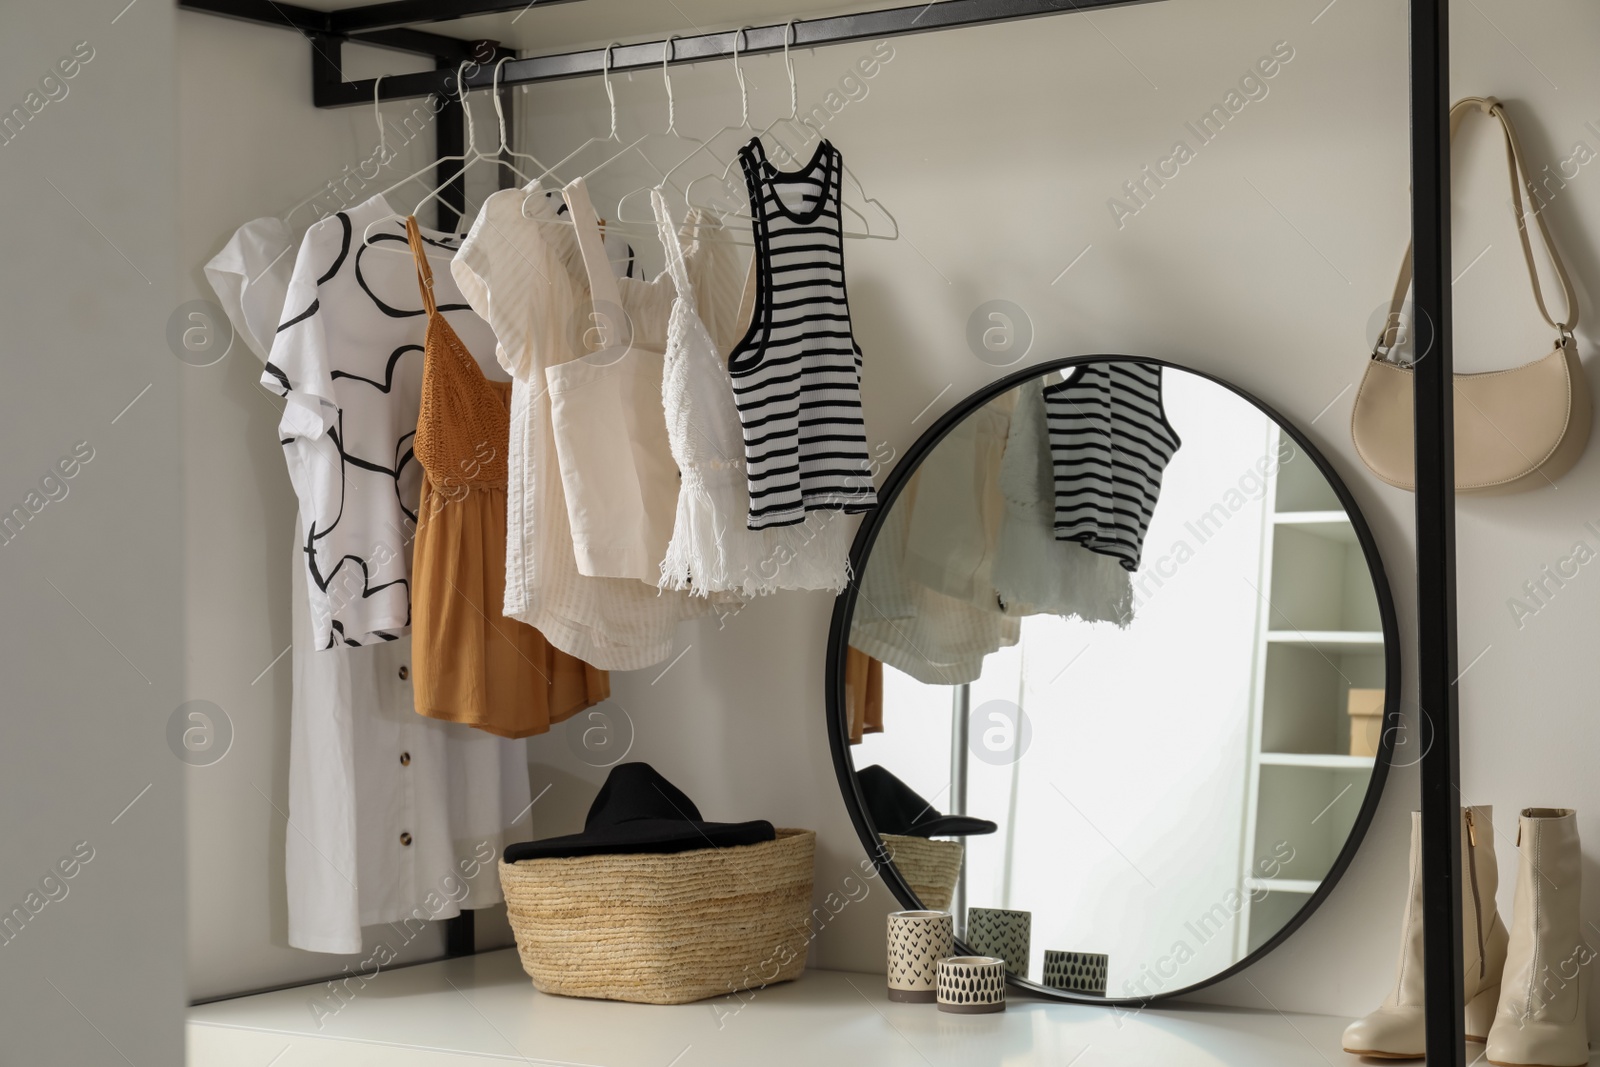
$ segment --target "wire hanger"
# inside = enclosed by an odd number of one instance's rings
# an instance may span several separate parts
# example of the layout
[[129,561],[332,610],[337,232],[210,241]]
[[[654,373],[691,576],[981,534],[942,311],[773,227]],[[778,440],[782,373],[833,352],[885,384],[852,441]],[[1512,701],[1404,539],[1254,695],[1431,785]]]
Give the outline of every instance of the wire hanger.
[[[661,172],[639,146],[653,139],[669,138],[703,147],[703,142],[677,131],[675,121],[675,102],[669,66],[673,53],[673,42],[678,38],[674,35],[663,42],[662,73],[667,102],[668,122],[666,130],[660,133],[645,133],[567,184],[586,183],[592,176],[626,156],[635,155],[655,172],[659,181]],[[638,231],[649,237],[656,233],[654,219],[647,222],[601,224],[605,231],[624,229],[631,233]],[[612,126],[610,134],[605,138],[592,138],[591,142],[613,140],[620,144],[620,137],[616,136],[614,96],[607,79],[607,91],[612,107]],[[574,225],[574,221],[568,214],[549,221],[559,224]],[[524,215],[531,197],[537,190],[532,190],[523,199]]]
[[[389,159],[384,119],[381,110],[379,93],[384,74],[375,78],[373,100],[374,116],[379,139],[376,157],[380,167],[387,165]],[[327,190],[325,185],[281,214],[279,218],[286,223],[298,211],[316,201]]]
[[[463,162],[464,166],[456,175],[465,174],[466,162],[476,152],[475,139],[475,129],[470,110],[466,103],[466,84],[463,76],[466,62],[462,62],[457,69],[458,97],[466,123],[467,141],[463,154],[439,157],[414,173],[398,181],[376,195],[385,199],[396,190],[409,183],[422,177],[442,163],[455,161]],[[391,211],[388,215],[369,224],[363,232],[363,244],[368,243],[372,227],[393,219],[401,219],[405,217]]]
[[[459,180],[464,180],[465,173],[475,165],[485,162],[494,162],[509,169],[526,183],[532,181],[513,165],[500,158],[498,154],[504,146],[505,126],[498,95],[494,95],[495,108],[500,120],[501,143],[494,154],[485,153],[477,147],[474,122],[466,98],[467,86],[458,73],[461,103],[466,124],[467,141],[466,154],[462,167],[453,175],[421,199],[411,213],[412,217],[418,215],[429,201],[439,198],[450,185]],[[495,76],[498,80],[498,65]]]
[[[557,181],[561,180],[557,172],[568,163],[594,145],[612,142],[621,144],[617,129],[617,110],[614,90],[610,80],[610,66],[613,49],[620,46],[620,42],[612,42],[606,46],[602,59],[602,79],[608,102],[610,117],[610,129],[606,135],[590,138],[573,151],[550,167],[544,169],[534,181],[540,184],[548,178],[555,177]],[[522,214],[526,215],[528,199],[539,190],[533,190],[524,198]]]
[[[732,44],[732,66],[740,92],[741,116],[739,124],[723,127],[701,142],[698,147],[665,172],[656,185],[645,185],[626,194],[618,203],[617,217],[620,222],[645,224],[653,219],[653,212],[650,219],[629,219],[625,210],[627,203],[636,196],[644,196],[647,200],[652,189],[664,189],[669,186],[673,175],[691,162],[702,156],[709,156],[715,163],[724,165],[725,171],[732,165],[715,152],[711,145],[729,132],[746,131],[753,132],[749,115],[749,103],[746,79],[739,62],[741,42],[750,27],[746,26],[735,32]],[[684,196],[687,202],[687,189]]]
[[530,153],[516,151],[510,147],[501,96],[500,82],[503,66],[513,58],[508,55],[500,59],[494,67],[491,92],[499,130],[499,146],[495,154],[502,164],[527,183],[532,181],[512,164],[506,161],[506,157],[531,161],[541,172],[546,170],[545,165]]
[[[685,191],[687,206],[718,214],[724,222],[729,219],[751,220],[747,195],[743,182],[731,181],[730,176],[738,160],[737,156],[725,166],[720,175],[708,174],[691,181]],[[877,210],[890,225],[892,233],[874,233],[869,219],[843,196],[843,180],[841,186],[840,208],[860,221],[860,230],[842,229],[842,237],[860,239],[899,240],[898,222],[881,202],[867,195],[862,184],[846,164],[842,169],[842,179],[848,180],[865,204]],[[789,81],[791,110],[789,115],[780,117],[754,134],[754,139],[767,139],[782,148],[784,156],[790,154],[788,148],[770,135],[780,123],[798,123],[798,90],[791,52],[791,42],[796,21],[791,19],[785,24],[784,43],[784,62]],[[696,202],[694,190],[697,184],[713,179],[727,197],[718,204]]]
[[687,142],[696,146],[696,150],[704,147],[704,141],[679,132],[676,128],[675,100],[669,64],[674,54],[674,43],[677,39],[677,35],[670,35],[662,44],[662,76],[666,97],[668,122],[665,131],[659,133],[645,133],[580,177],[586,183],[596,174],[625,156],[636,155],[655,173],[658,183],[663,176],[661,171],[640,147],[644,142],[666,138],[681,143]]

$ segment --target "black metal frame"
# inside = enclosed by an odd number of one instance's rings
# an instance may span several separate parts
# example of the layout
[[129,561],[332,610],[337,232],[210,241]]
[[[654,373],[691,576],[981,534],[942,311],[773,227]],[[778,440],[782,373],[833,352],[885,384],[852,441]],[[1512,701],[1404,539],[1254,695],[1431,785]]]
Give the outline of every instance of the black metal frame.
[[[1429,1062],[1440,1067],[1464,1066],[1459,848],[1455,830],[1459,800],[1459,736],[1457,718],[1452,395],[1449,269],[1448,0],[1408,0],[1410,28],[1412,212],[1415,253],[1414,304],[1419,321],[1433,325],[1434,349],[1417,367],[1414,380],[1418,621],[1418,697],[1426,747],[1422,761],[1423,854],[1426,929],[1435,932],[1425,943]],[[433,56],[443,70],[384,78],[382,99],[453,95],[454,66],[467,60],[479,64],[466,78],[469,89],[490,87],[492,60],[506,53],[492,42],[472,42],[411,27],[568,0],[394,0],[329,13],[269,0],[178,0],[179,7],[295,29],[313,45],[313,102],[320,107],[355,105],[372,99],[373,83],[343,81],[339,49],[348,41]],[[781,51],[785,38],[798,47],[1112,7],[1154,0],[941,0],[936,3],[746,30],[742,52]],[[513,85],[599,72],[607,57],[605,49],[507,62],[504,84]],[[674,42],[670,59],[686,63],[731,54],[735,32],[685,37]],[[621,71],[656,65],[665,45],[657,42],[610,49],[611,68]],[[440,156],[460,154],[461,144],[441,125]],[[451,206],[441,206],[441,228],[452,229]],[[451,943],[459,949],[466,941],[455,927]]]
[[1410,0],[1411,137],[1414,319],[1432,332],[1433,346],[1415,366],[1413,380],[1418,647],[1417,658],[1419,725],[1425,747],[1421,769],[1421,846],[1425,888],[1423,909],[1426,1041],[1427,1063],[1455,1067],[1465,1066],[1461,870],[1459,823],[1460,791],[1456,609],[1450,188],[1449,112],[1449,0]]
[[[921,463],[950,431],[970,414],[1016,386],[1050,372],[1093,362],[1141,362],[1190,373],[1227,389],[1269,416],[1326,478],[1349,517],[1372,574],[1384,639],[1385,723],[1394,722],[1399,708],[1401,665],[1398,625],[1392,593],[1375,539],[1351,492],[1327,460],[1298,428],[1254,395],[1214,375],[1162,359],[1124,355],[1092,354],[1054,360],[1024,368],[982,388],[952,407],[912,445],[892,471],[879,493],[879,507],[861,524],[850,552],[852,581],[836,599],[827,646],[826,691],[830,745],[837,778],[853,825],[884,881],[907,909],[924,907],[886,854],[860,793],[849,743],[844,664],[849,645],[849,627],[870,552],[894,503]],[[1094,997],[1046,987],[1008,975],[1008,982],[1042,996],[1077,1002],[1137,1007],[1201,989],[1240,971],[1281,944],[1323,903],[1351,862],[1375,814],[1392,759],[1397,730],[1384,729],[1369,785],[1350,833],[1321,884],[1290,921],[1261,946],[1230,967],[1193,984],[1145,998]]]

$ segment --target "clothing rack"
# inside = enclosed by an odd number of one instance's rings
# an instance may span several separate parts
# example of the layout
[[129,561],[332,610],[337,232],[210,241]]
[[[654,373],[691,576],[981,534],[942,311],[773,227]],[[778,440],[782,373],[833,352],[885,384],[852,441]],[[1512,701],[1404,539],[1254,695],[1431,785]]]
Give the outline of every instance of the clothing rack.
[[[1465,1067],[1459,820],[1460,791],[1456,627],[1449,163],[1449,0],[1408,0],[1410,30],[1411,186],[1415,320],[1433,329],[1433,349],[1414,368],[1415,496],[1418,650],[1417,735],[1404,741],[1421,747],[1427,1060],[1438,1067]],[[323,108],[364,104],[374,100],[374,80],[345,81],[341,50],[347,42],[429,56],[436,70],[384,76],[376,92],[383,101],[438,96],[437,152],[442,157],[465,151],[456,70],[468,63],[461,79],[469,90],[493,88],[495,62],[512,53],[494,41],[462,39],[416,28],[470,17],[541,8],[575,0],[394,0],[328,12],[267,0],[178,0],[178,7],[297,31],[312,45],[312,104]],[[605,68],[620,72],[732,56],[736,39],[742,56],[799,48],[1111,8],[1157,0],[936,0],[931,3],[530,58],[511,58],[501,71],[501,88],[598,73]],[[447,926],[447,951],[454,956],[473,952],[472,914],[466,911]],[[453,229],[465,201],[458,176],[441,202],[441,228]],[[440,164],[439,185],[459,174],[459,163]]]

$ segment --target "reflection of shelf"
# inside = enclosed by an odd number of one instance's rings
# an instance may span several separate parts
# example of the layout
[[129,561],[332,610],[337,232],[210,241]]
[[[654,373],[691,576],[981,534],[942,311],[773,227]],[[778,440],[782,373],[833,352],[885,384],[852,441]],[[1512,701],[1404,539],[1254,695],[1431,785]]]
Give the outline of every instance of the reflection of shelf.
[[1275,631],[1268,631],[1267,640],[1274,643],[1310,645],[1330,645],[1383,646],[1383,635],[1381,631]]
[[1273,521],[1278,526],[1292,528],[1327,540],[1349,544],[1357,544],[1355,529],[1344,511],[1300,511],[1274,514]]
[[1319,880],[1262,878],[1251,877],[1246,879],[1246,887],[1250,890],[1261,890],[1309,895],[1315,892],[1321,885]]
[[1350,523],[1347,514],[1341,510],[1318,510],[1314,511],[1294,511],[1274,513],[1273,520],[1279,524],[1343,524],[1348,526]]
[[1312,753],[1263,752],[1259,755],[1259,762],[1265,765],[1294,766],[1333,769],[1372,770],[1375,764],[1374,757],[1356,756],[1342,754]]

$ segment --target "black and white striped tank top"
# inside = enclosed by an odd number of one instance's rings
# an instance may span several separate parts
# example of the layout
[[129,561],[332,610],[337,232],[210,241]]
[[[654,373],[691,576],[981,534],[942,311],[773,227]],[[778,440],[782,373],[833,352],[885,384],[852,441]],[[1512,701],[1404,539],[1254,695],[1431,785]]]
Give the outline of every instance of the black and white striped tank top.
[[1160,366],[1129,361],[1085,363],[1065,381],[1043,388],[1047,427],[1054,474],[1056,540],[1078,542],[1090,550],[1116,557],[1129,572],[1137,570],[1143,542],[1156,504],[1164,469],[1182,443],[1164,415]]
[[842,157],[829,141],[822,141],[809,164],[795,172],[780,172],[767,160],[758,139],[752,139],[739,153],[750,197],[757,275],[756,305],[749,330],[730,355],[728,366],[743,432],[750,499],[748,527],[755,530],[801,523],[810,510],[867,511],[875,505],[860,394],[861,351],[853,339],[844,278],[840,201]]

